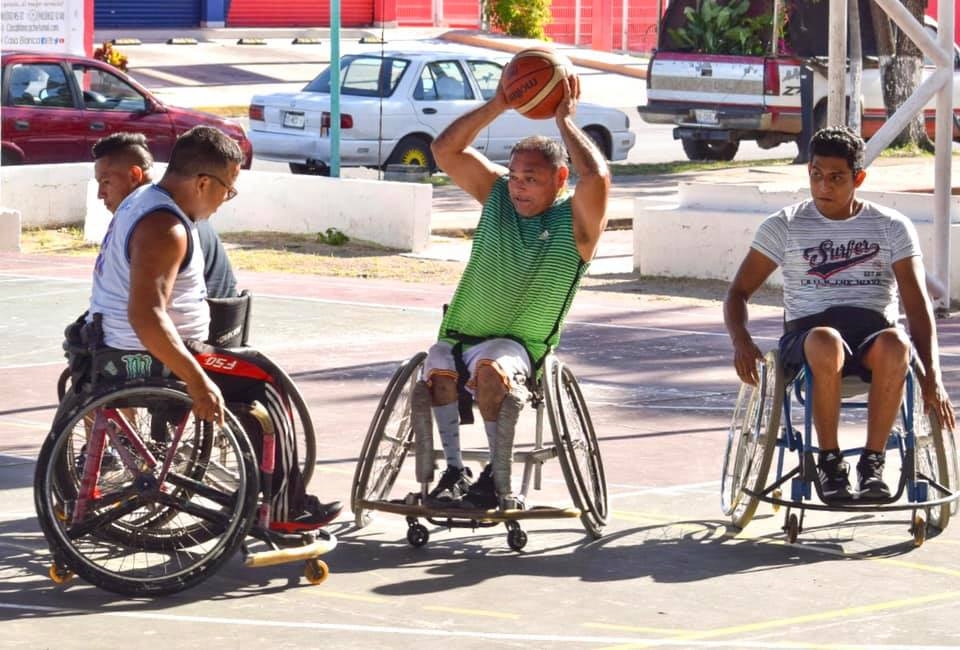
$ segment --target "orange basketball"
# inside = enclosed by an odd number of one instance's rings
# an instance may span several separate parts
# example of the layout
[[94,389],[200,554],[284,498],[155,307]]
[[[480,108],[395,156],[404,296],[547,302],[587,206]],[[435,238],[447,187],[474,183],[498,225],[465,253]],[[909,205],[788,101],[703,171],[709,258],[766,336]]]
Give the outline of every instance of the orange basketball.
[[517,53],[505,67],[502,74],[502,85],[509,106],[530,119],[547,119],[553,116],[564,95],[562,81],[566,74],[569,61],[552,50],[544,47],[526,49]]

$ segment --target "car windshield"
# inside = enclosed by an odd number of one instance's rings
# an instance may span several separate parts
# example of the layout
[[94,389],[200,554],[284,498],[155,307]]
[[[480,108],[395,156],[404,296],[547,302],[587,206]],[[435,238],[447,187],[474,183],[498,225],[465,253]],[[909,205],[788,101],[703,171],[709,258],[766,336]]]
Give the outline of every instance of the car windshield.
[[[359,56],[350,56],[341,58],[341,95],[373,97],[388,97],[393,94],[400,80],[411,63],[407,60],[389,57]],[[330,93],[330,69],[329,67],[304,87],[305,92]]]

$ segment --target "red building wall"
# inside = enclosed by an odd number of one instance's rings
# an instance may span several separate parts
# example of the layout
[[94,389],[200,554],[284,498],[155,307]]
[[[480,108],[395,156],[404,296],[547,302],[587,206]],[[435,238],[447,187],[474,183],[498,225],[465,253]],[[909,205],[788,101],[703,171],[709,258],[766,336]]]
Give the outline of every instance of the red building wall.
[[[580,0],[580,38],[576,39],[576,0],[553,0],[551,8],[553,19],[546,27],[546,33],[555,42],[619,51],[648,52],[655,48],[658,0]],[[226,23],[231,27],[263,26],[270,27],[288,26],[329,27],[330,0],[230,0]],[[403,27],[434,26],[433,0],[341,0],[341,25],[345,27],[368,27],[383,24]],[[481,26],[480,0],[443,0],[442,25],[452,28],[477,29]],[[628,12],[624,39],[624,9]]]
[[[328,27],[330,23],[330,0],[285,0],[278,2],[267,0],[230,0],[226,21],[227,27]],[[374,2],[379,0],[340,0],[341,27],[367,27],[373,24]]]

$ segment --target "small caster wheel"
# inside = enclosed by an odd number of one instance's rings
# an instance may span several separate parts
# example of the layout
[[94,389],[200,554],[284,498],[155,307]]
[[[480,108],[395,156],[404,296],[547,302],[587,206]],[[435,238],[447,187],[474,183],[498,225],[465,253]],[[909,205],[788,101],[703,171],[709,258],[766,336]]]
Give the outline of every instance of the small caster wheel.
[[911,528],[911,532],[913,536],[913,541],[914,547],[918,547],[922,545],[926,538],[927,527],[924,518],[919,515],[915,515]]
[[[778,488],[772,492],[772,498],[778,500],[782,498],[782,490]],[[772,503],[772,509],[774,513],[778,512],[781,507],[779,503]]]
[[429,541],[429,533],[425,526],[421,524],[413,524],[408,528],[407,535],[407,539],[410,544],[415,547],[422,547]]
[[515,551],[521,551],[525,546],[528,540],[528,536],[523,530],[518,527],[510,529],[507,536],[508,546]]
[[57,584],[64,584],[68,582],[72,579],[74,574],[68,569],[60,566],[56,563],[54,563],[49,566],[48,575],[52,581]]
[[325,581],[329,575],[329,567],[324,561],[314,558],[306,560],[304,574],[306,579],[313,585],[319,584]]
[[785,528],[788,543],[792,543],[796,542],[800,530],[799,521],[796,514],[790,514]]

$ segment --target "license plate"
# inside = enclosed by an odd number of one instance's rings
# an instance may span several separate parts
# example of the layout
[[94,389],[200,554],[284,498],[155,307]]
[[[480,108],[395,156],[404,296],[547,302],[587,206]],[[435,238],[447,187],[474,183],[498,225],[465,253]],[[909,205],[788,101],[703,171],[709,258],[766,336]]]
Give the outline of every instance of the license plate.
[[302,129],[305,127],[305,118],[304,113],[298,112],[284,112],[283,123],[284,127]]
[[694,112],[695,118],[698,123],[705,124],[717,124],[717,115],[715,110],[705,109],[695,109]]

